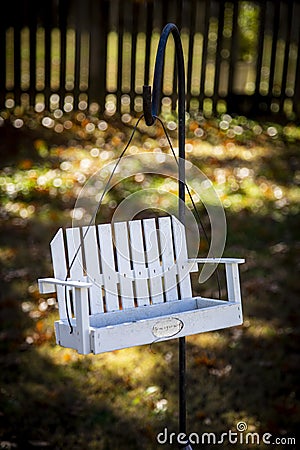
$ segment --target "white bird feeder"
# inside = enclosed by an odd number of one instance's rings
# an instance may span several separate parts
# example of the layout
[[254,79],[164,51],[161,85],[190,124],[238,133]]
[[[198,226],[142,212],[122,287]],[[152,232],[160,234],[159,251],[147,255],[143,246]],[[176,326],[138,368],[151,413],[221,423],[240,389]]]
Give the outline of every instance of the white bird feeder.
[[[95,354],[205,332],[242,324],[242,309],[238,266],[244,259],[224,258],[219,260],[202,258],[188,259],[185,228],[179,220],[173,216],[154,218],[79,228],[59,229],[51,243],[54,278],[39,279],[40,292],[44,294],[56,291],[60,318],[55,324],[57,344],[75,349],[84,355],[91,352]],[[193,297],[190,273],[198,270],[198,265],[225,263],[227,291],[227,299],[216,299],[197,296]]]

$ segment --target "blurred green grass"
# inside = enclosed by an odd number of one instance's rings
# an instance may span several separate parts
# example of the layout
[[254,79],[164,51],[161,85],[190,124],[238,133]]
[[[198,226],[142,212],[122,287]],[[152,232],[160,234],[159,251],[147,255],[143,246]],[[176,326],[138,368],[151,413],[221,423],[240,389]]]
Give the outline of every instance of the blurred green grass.
[[[0,334],[1,362],[0,438],[2,448],[105,449],[158,449],[156,435],[167,426],[170,432],[177,432],[177,345],[175,341],[119,351],[97,356],[80,356],[74,351],[57,347],[54,339],[53,322],[57,316],[55,300],[42,297],[38,291],[36,278],[51,275],[49,242],[59,226],[69,226],[76,199],[81,188],[93,173],[120,154],[135,122],[134,118],[126,118],[126,127],[120,120],[100,118],[79,112],[57,118],[51,115],[25,114],[16,111],[4,113],[0,130],[1,168],[0,172],[1,224],[0,250],[1,302],[1,330]],[[295,436],[300,417],[299,410],[299,281],[298,277],[300,240],[299,231],[300,170],[299,155],[300,128],[294,123],[284,126],[271,123],[260,123],[241,117],[225,116],[207,119],[199,115],[188,120],[186,142],[187,158],[209,177],[219,194],[226,211],[228,232],[225,255],[245,257],[241,275],[245,321],[242,327],[187,338],[188,372],[188,429],[199,434],[206,432],[220,433],[235,429],[237,421],[244,420],[248,425],[248,430],[262,434],[269,432],[275,437]],[[118,203],[130,192],[150,185],[165,186],[166,179],[144,177],[130,177],[126,185],[119,185],[109,193],[101,211],[101,219],[109,221]],[[145,152],[170,153],[161,128],[141,126],[128,152]],[[176,117],[166,116],[166,123],[176,147]],[[244,444],[235,448],[265,448]],[[205,212],[200,208],[207,226]]]

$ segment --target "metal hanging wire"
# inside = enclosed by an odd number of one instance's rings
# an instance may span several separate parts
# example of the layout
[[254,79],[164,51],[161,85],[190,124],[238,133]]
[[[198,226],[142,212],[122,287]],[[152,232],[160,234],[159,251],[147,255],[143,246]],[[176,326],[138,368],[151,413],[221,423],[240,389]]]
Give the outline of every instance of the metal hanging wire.
[[[98,202],[97,203],[96,208],[93,214],[83,235],[83,242],[90,228],[95,221],[100,208],[102,204],[104,198],[107,193],[112,179],[120,162],[124,156],[131,143],[134,136],[142,119],[145,119],[145,115],[143,113],[137,121],[134,127],[127,143],[119,156],[113,169],[105,185],[104,189]],[[188,184],[184,182],[187,193],[192,204],[195,215],[197,219],[197,222],[200,226],[207,244],[209,245],[209,239],[200,215],[193,198]],[[158,116],[154,116],[154,120],[158,121],[162,127],[172,154],[176,162],[177,166],[179,166],[179,162],[174,150],[172,142],[169,136],[164,123]],[[81,249],[83,243],[80,243],[76,250],[70,263],[65,278],[65,282],[70,276],[70,272]],[[67,319],[70,330],[70,334],[74,333],[73,332],[73,328],[70,317],[69,310],[67,303],[67,288],[65,285],[65,302],[67,315]],[[221,287],[219,277],[218,270],[216,270],[217,282],[218,286],[219,298],[221,298]]]

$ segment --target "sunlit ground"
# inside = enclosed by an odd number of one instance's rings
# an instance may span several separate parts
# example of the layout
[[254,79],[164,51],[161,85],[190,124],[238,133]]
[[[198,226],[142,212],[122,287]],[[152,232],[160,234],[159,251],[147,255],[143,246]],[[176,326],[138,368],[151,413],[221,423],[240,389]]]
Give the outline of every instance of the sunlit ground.
[[[76,199],[88,179],[121,153],[136,121],[129,114],[120,121],[89,116],[82,112],[62,116],[28,115],[5,112],[1,121],[0,213],[1,217],[0,266],[2,284],[1,295],[1,390],[0,413],[1,446],[5,448],[104,449],[158,449],[156,435],[166,427],[177,432],[177,342],[172,341],[95,356],[80,356],[74,351],[56,346],[53,327],[57,314],[56,299],[39,295],[36,278],[52,275],[49,242],[59,226],[70,226],[74,215],[83,213],[75,207]],[[296,427],[299,422],[298,384],[299,356],[299,283],[298,279],[300,239],[299,234],[300,177],[299,152],[300,128],[292,124],[283,127],[272,123],[261,123],[225,114],[218,119],[188,118],[185,156],[211,180],[221,199],[226,212],[228,233],[225,255],[246,258],[241,274],[245,319],[244,326],[187,338],[188,393],[188,430],[200,434],[206,432],[220,433],[235,430],[238,421],[247,422],[249,431],[272,434],[276,437],[296,436]],[[131,192],[152,187],[177,193],[174,180],[137,173],[124,184],[120,183],[105,197],[100,213],[103,221],[110,220],[117,205]],[[128,155],[143,152],[156,153],[158,164],[170,150],[161,127],[148,129],[143,123],[128,149]],[[167,116],[166,124],[176,150],[176,118]],[[198,198],[193,196],[206,226],[207,218]],[[259,446],[242,444],[235,448],[267,448],[263,443]],[[217,290],[213,281],[204,289]]]

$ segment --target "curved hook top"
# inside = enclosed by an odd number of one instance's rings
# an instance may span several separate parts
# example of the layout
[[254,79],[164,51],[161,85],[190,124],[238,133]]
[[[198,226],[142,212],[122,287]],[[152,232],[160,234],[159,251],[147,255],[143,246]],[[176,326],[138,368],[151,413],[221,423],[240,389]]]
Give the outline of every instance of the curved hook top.
[[[185,80],[184,61],[182,45],[179,31],[176,25],[172,23],[168,23],[164,28],[161,35],[158,47],[156,58],[154,76],[153,84],[152,107],[152,114],[153,116],[158,114],[162,81],[162,77],[164,58],[167,41],[171,32],[174,38],[175,46],[175,50],[177,67],[178,75],[178,94],[179,98],[178,100],[179,104],[178,106],[180,110],[180,100],[182,96],[185,101]],[[180,111],[179,114],[180,117]]]
[[[143,91],[143,104],[145,121],[148,126],[153,124],[158,113],[161,93],[162,75],[165,51],[168,38],[171,32],[174,39],[178,78],[178,139],[179,161],[178,169],[179,179],[179,198],[185,203],[185,166],[184,162],[185,158],[185,78],[184,59],[180,33],[176,25],[172,23],[168,23],[164,28],[161,34],[156,57],[153,84],[152,103],[151,100],[151,90],[150,86],[144,86]],[[184,209],[181,202],[179,202],[179,217],[183,224],[184,222]]]
[[154,117],[158,114],[160,99],[162,79],[163,68],[166,45],[169,36],[172,32],[175,44],[175,49],[178,77],[178,100],[179,118],[185,115],[185,78],[184,61],[182,45],[179,31],[176,25],[172,23],[168,23],[164,28],[161,34],[156,57],[153,84],[152,103],[150,97],[150,86],[144,86],[143,96],[144,100],[144,111],[146,123],[148,125],[152,125],[154,121]]

